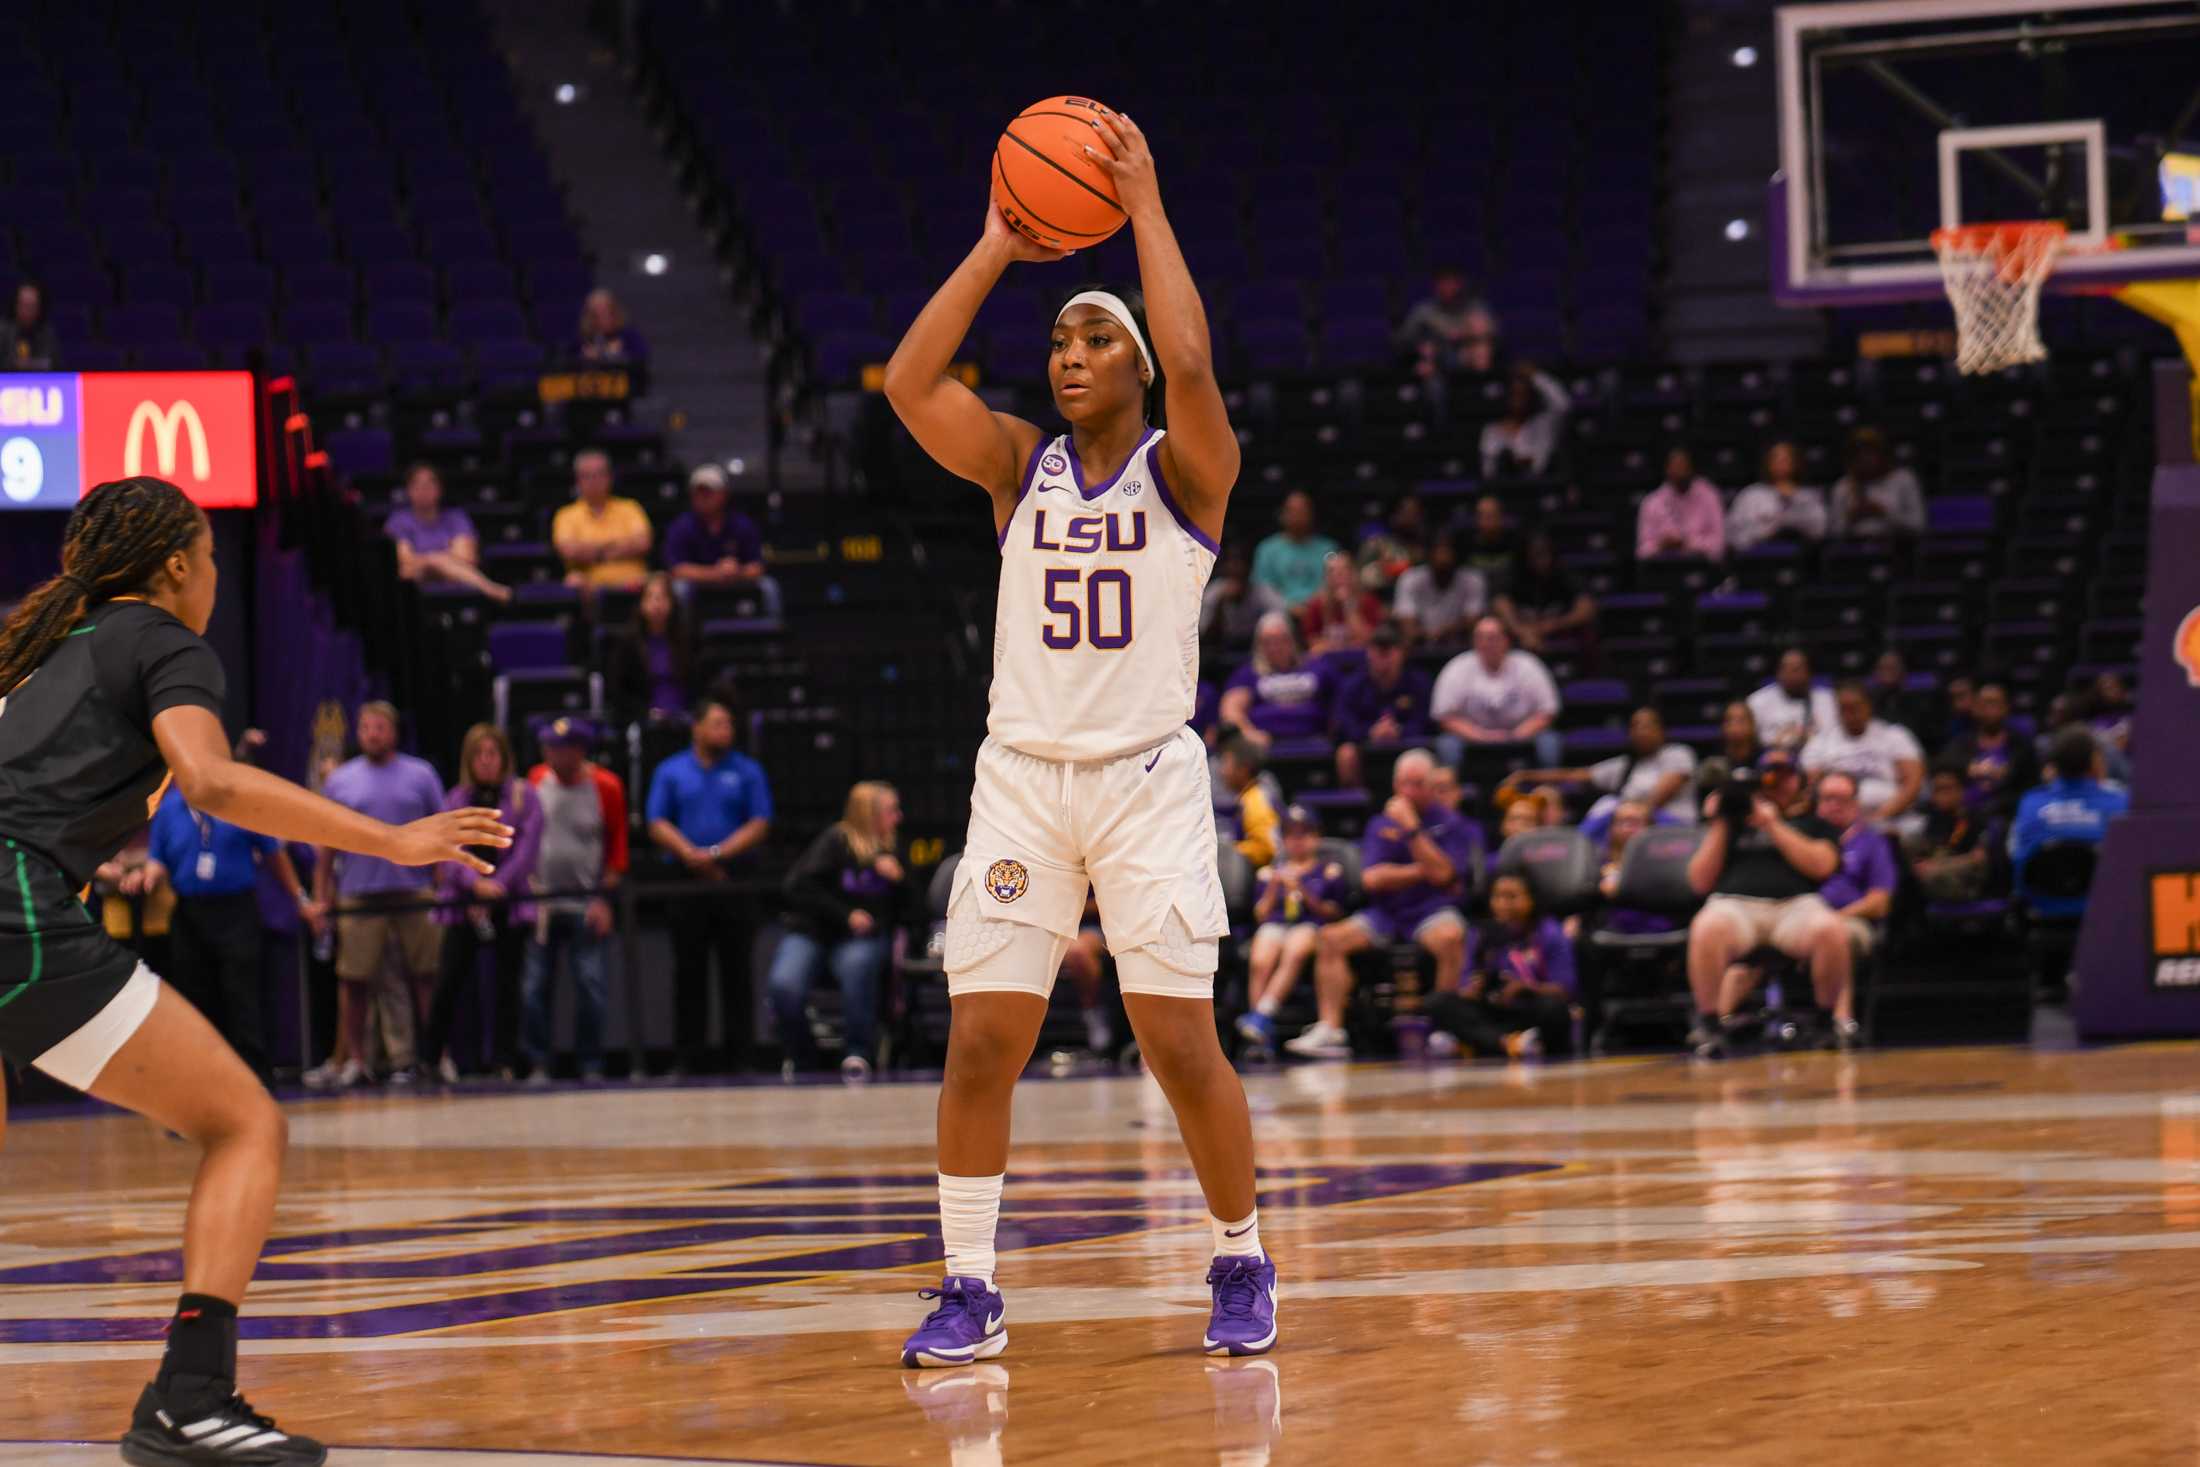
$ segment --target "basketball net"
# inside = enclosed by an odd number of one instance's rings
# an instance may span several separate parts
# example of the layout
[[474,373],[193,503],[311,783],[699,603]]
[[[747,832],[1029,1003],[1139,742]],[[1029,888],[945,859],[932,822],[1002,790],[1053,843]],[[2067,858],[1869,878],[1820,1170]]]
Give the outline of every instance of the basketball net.
[[1931,238],[1956,319],[1958,369],[1965,374],[1979,374],[2046,359],[2047,352],[2038,330],[2040,289],[2065,245],[2066,226],[2058,221],[1980,224],[1933,231]]

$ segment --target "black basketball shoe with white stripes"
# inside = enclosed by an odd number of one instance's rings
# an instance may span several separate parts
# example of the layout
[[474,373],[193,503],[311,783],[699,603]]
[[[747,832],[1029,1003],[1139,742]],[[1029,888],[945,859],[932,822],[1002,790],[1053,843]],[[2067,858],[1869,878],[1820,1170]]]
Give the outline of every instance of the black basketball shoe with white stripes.
[[254,1411],[229,1381],[218,1381],[207,1391],[162,1391],[157,1384],[149,1384],[140,1396],[130,1431],[119,1444],[123,1459],[137,1467],[201,1467],[204,1463],[226,1467],[318,1467],[327,1461],[327,1448],[318,1441],[280,1431],[271,1419]]

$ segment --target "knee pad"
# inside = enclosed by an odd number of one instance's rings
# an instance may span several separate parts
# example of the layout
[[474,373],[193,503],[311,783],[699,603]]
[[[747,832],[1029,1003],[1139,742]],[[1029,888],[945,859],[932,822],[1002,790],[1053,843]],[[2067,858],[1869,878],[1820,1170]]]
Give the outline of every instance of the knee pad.
[[1043,928],[986,916],[975,897],[966,892],[959,895],[950,910],[943,956],[950,996],[969,991],[1027,991],[1045,999],[1050,996],[1068,940]]
[[1123,992],[1212,1000],[1215,973],[1219,963],[1218,939],[1193,937],[1182,916],[1172,909],[1164,923],[1162,933],[1154,941],[1115,955],[1119,984]]

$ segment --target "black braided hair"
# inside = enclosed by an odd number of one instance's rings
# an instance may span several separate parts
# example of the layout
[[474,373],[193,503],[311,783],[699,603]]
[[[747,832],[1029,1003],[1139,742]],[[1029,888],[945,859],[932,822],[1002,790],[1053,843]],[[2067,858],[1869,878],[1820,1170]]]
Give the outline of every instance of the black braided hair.
[[32,591],[0,630],[0,696],[29,676],[95,604],[146,589],[169,556],[188,549],[207,525],[203,513],[178,487],[161,479],[140,476],[96,485],[74,507],[64,533],[60,574]]

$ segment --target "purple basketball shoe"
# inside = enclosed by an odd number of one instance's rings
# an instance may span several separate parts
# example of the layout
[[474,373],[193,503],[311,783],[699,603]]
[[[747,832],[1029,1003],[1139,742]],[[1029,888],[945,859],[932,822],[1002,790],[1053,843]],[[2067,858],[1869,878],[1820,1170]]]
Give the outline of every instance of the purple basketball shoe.
[[1276,1268],[1267,1257],[1236,1257],[1216,1256],[1207,1275],[1215,1303],[1202,1348],[1210,1355],[1250,1356],[1263,1354],[1273,1348],[1278,1338],[1276,1318]]
[[919,1297],[941,1301],[906,1343],[900,1362],[905,1368],[962,1366],[1000,1354],[1007,1344],[1004,1297],[977,1277],[947,1276],[939,1288],[920,1291]]

